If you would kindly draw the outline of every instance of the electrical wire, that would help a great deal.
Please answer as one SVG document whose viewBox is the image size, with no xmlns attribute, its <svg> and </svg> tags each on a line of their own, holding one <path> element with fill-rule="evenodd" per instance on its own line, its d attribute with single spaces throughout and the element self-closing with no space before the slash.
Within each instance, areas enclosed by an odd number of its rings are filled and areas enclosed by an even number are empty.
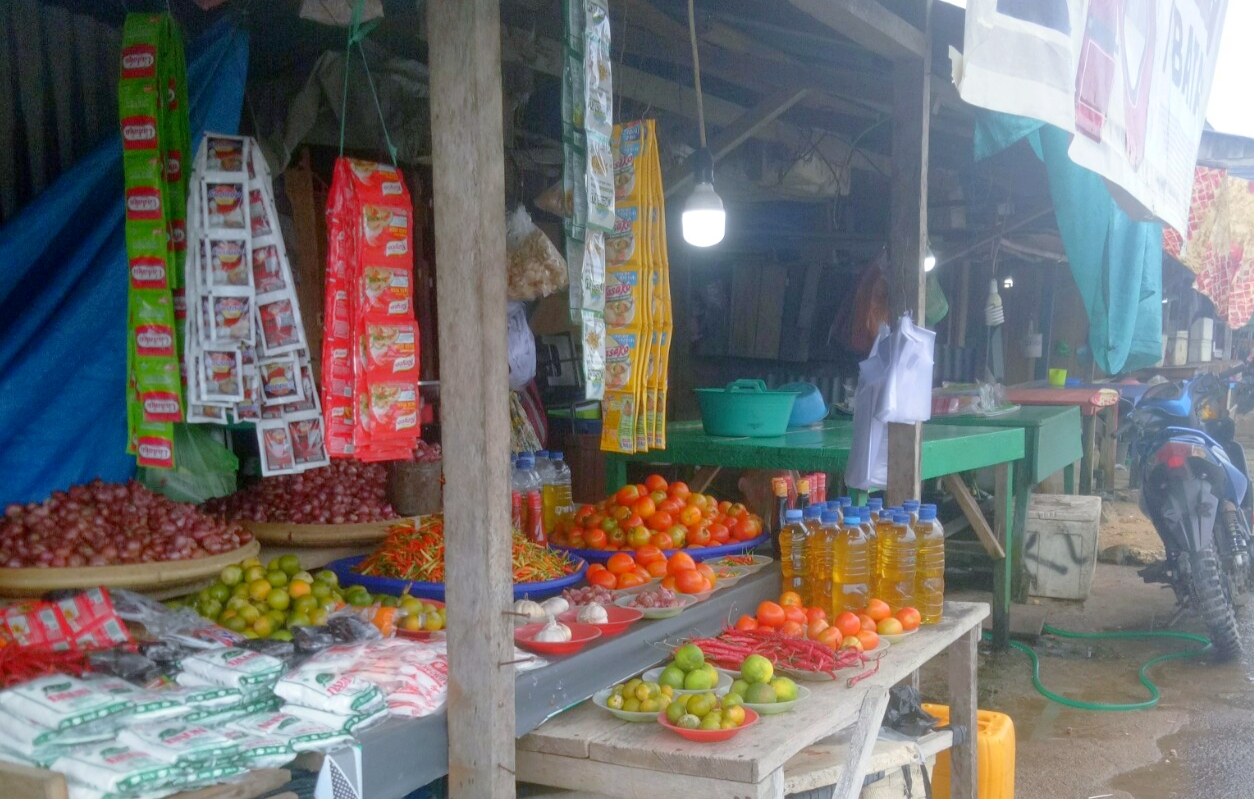
<svg viewBox="0 0 1254 799">
<path fill-rule="evenodd" d="M 1058 704 L 1077 709 L 1108 712 L 1116 712 L 1149 709 L 1158 705 L 1162 693 L 1147 675 L 1148 670 L 1155 665 L 1172 660 L 1200 656 L 1212 651 L 1212 644 L 1207 637 L 1191 633 L 1162 631 L 1098 632 L 1094 633 L 1072 632 L 1044 624 L 1043 632 L 1062 638 L 1083 640 L 1165 638 L 1180 640 L 1201 644 L 1200 647 L 1158 656 L 1144 663 L 1138 671 L 1138 679 L 1150 695 L 1148 699 L 1139 702 L 1123 703 L 1088 702 L 1063 696 L 1046 688 L 1040 678 L 1040 661 L 1036 652 L 1030 647 L 1018 641 L 1011 641 L 1010 646 L 1026 655 L 1031 662 L 1033 685 L 1042 696 Z M 992 638 L 986 632 L 984 638 Z"/>
<path fill-rule="evenodd" d="M 706 148 L 707 144 L 703 108 L 703 100 L 701 84 L 701 74 L 695 23 L 694 0 L 688 0 L 688 20 L 693 64 L 695 92 L 699 131 L 699 140 L 701 148 Z"/>
</svg>

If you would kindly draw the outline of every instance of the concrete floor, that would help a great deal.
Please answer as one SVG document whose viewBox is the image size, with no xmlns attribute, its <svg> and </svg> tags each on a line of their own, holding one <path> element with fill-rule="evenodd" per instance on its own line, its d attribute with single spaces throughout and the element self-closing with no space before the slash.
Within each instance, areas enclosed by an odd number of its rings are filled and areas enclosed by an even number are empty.
<svg viewBox="0 0 1254 799">
<path fill-rule="evenodd" d="M 1044 699 L 1032 686 L 1028 657 L 1013 651 L 997 655 L 983 651 L 979 679 L 981 707 L 1006 713 L 1015 721 L 1017 737 L 1016 799 L 1193 799 L 1203 797 L 1254 797 L 1254 669 L 1250 662 L 1215 665 L 1205 658 L 1172 661 L 1155 667 L 1150 675 L 1164 696 L 1152 711 L 1097 712 L 1067 708 Z M 1136 702 L 1148 695 L 1136 678 L 1141 664 L 1155 656 L 1187 647 L 1187 642 L 1146 640 L 1082 642 L 1045 636 L 1033 646 L 1041 657 L 1041 678 L 1046 687 L 1065 696 L 1087 701 Z M 1076 631 L 1162 630 L 1174 612 L 1174 597 L 1168 588 L 1143 584 L 1133 566 L 1098 565 L 1090 598 L 1081 603 L 1037 599 L 1046 609 L 1048 624 Z M 1119 503 L 1102 533 L 1107 542 L 1145 542 L 1153 548 L 1156 535 L 1131 504 Z M 922 674 L 925 697 L 943 696 L 946 664 L 941 659 Z M 1254 610 L 1246 606 L 1239 615 L 1243 636 L 1254 651 Z M 1196 619 L 1187 615 L 1172 630 L 1205 632 Z M 977 598 L 978 593 L 958 591 L 955 596 Z"/>
</svg>

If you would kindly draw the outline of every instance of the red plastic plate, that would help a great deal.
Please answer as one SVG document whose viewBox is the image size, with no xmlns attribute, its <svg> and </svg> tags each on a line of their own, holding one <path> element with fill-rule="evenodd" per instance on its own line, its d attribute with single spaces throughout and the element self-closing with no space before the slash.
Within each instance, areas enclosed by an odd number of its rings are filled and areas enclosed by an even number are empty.
<svg viewBox="0 0 1254 799">
<path fill-rule="evenodd" d="M 727 741 L 743 730 L 755 724 L 760 718 L 758 713 L 749 708 L 745 708 L 746 717 L 744 722 L 741 726 L 729 729 L 709 730 L 689 729 L 679 727 L 670 723 L 664 710 L 659 714 L 658 719 L 659 724 L 686 739 L 701 743 L 713 743 Z"/>
<path fill-rule="evenodd" d="M 591 625 L 599 629 L 603 637 L 609 637 L 617 635 L 623 632 L 636 622 L 643 618 L 643 611 L 635 608 L 627 608 L 615 605 L 605 606 L 608 620 L 606 624 Z M 558 620 L 570 626 L 576 624 L 579 611 L 579 607 L 574 607 L 569 610 L 558 615 Z"/>
<path fill-rule="evenodd" d="M 602 631 L 593 625 L 570 623 L 566 624 L 572 635 L 571 640 L 563 642 L 542 642 L 534 640 L 534 636 L 544 627 L 545 623 L 531 623 L 515 629 L 515 640 L 518 645 L 540 654 L 553 655 L 563 655 L 572 654 L 579 651 L 592 641 L 602 636 Z"/>
</svg>

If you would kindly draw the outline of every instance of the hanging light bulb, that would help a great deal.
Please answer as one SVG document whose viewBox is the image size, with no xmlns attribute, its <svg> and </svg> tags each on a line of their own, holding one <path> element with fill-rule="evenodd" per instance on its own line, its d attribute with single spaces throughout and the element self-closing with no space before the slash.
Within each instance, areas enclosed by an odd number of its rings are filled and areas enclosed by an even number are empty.
<svg viewBox="0 0 1254 799">
<path fill-rule="evenodd" d="M 924 262 L 924 272 L 930 272 L 937 266 L 937 259 L 929 244 L 927 247 Z"/>
<path fill-rule="evenodd" d="M 998 292 L 998 281 L 994 278 L 990 280 L 989 292 L 985 308 L 986 325 L 989 327 L 994 327 L 1002 325 L 1005 320 L 1002 298 Z"/>
<path fill-rule="evenodd" d="M 713 161 L 709 150 L 703 147 L 694 154 L 695 164 L 694 189 L 685 202 L 682 217 L 683 239 L 693 246 L 706 247 L 719 243 L 725 236 L 726 216 L 722 201 L 713 188 Z"/>
<path fill-rule="evenodd" d="M 697 107 L 700 146 L 693 156 L 694 188 L 685 203 L 682 218 L 682 228 L 685 241 L 694 246 L 707 247 L 717 244 L 725 237 L 726 215 L 722 201 L 713 188 L 713 157 L 707 146 L 704 120 L 699 59 L 695 26 L 694 0 L 688 0 L 688 19 L 694 71 L 694 85 Z"/>
</svg>

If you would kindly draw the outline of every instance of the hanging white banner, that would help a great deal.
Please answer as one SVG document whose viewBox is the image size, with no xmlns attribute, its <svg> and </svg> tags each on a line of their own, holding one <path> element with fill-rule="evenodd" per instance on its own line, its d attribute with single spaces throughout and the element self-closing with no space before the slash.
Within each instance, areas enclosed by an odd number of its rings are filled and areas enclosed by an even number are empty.
<svg viewBox="0 0 1254 799">
<path fill-rule="evenodd" d="M 1075 134 L 1069 153 L 1073 161 L 1105 177 L 1118 197 L 1136 215 L 1156 216 L 1178 230 L 1186 229 L 1193 175 L 1228 0 L 968 0 L 963 54 L 955 59 L 955 78 L 962 98 L 973 105 L 1042 120 Z"/>
</svg>

